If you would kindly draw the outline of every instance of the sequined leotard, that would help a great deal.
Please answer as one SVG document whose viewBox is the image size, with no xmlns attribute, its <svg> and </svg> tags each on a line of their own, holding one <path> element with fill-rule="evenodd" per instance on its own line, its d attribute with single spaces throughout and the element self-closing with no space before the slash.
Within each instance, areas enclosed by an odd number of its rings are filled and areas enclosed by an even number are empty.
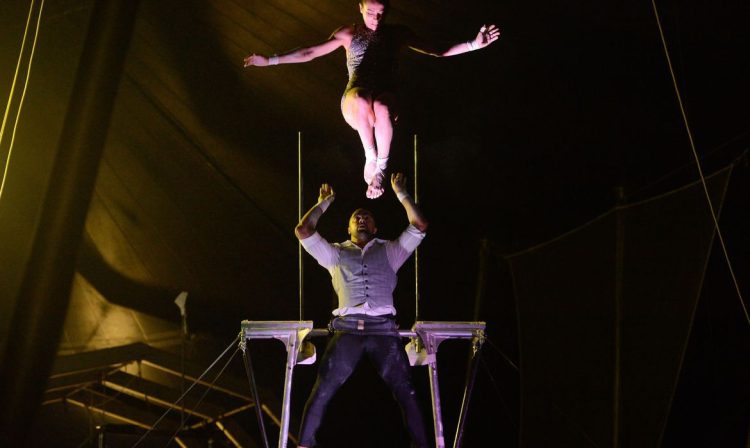
<svg viewBox="0 0 750 448">
<path fill-rule="evenodd" d="M 353 88 L 364 88 L 376 94 L 382 92 L 395 92 L 397 85 L 398 54 L 403 41 L 403 28 L 396 26 L 383 25 L 378 30 L 373 31 L 364 26 L 356 25 L 350 46 L 347 52 L 347 66 L 349 78 L 345 93 Z"/>
</svg>

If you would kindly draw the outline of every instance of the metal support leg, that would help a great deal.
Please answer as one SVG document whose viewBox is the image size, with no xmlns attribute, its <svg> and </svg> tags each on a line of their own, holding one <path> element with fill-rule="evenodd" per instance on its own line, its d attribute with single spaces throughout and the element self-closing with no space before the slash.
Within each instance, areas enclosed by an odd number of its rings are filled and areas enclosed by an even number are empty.
<svg viewBox="0 0 750 448">
<path fill-rule="evenodd" d="M 291 337 L 287 345 L 287 358 L 285 370 L 284 393 L 283 391 L 281 425 L 278 448 L 286 448 L 287 444 L 289 424 L 290 414 L 290 403 L 292 387 L 292 381 L 298 346 L 298 342 L 296 337 Z"/>
<path fill-rule="evenodd" d="M 440 396 L 440 391 L 438 379 L 437 361 L 428 364 L 430 384 L 432 399 L 433 422 L 436 444 L 436 448 L 445 448 L 443 425 L 442 420 Z"/>
<path fill-rule="evenodd" d="M 313 325 L 312 321 L 250 321 L 244 320 L 241 324 L 245 339 L 277 339 L 283 342 L 287 351 L 287 359 L 285 369 L 285 376 L 281 415 L 280 430 L 278 442 L 278 448 L 286 448 L 289 435 L 290 405 L 292 389 L 293 370 L 296 364 L 312 364 L 315 360 L 314 345 L 302 342 L 312 330 Z"/>
<path fill-rule="evenodd" d="M 444 432 L 441 409 L 440 391 L 438 379 L 437 356 L 438 347 L 443 340 L 450 339 L 473 339 L 475 348 L 478 341 L 483 341 L 485 322 L 420 322 L 415 323 L 413 330 L 419 337 L 425 350 L 420 354 L 416 352 L 412 355 L 415 359 L 416 365 L 422 365 L 427 364 L 429 374 L 432 399 L 432 406 L 436 448 L 445 448 Z M 460 440 L 458 434 L 456 440 Z M 462 408 L 462 415 L 465 413 Z"/>
</svg>

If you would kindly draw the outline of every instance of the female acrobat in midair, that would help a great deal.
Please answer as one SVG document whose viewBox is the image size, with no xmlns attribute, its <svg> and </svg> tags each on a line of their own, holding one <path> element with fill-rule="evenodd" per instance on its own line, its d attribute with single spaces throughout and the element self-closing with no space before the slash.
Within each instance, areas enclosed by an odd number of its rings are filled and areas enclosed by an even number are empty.
<svg viewBox="0 0 750 448">
<path fill-rule="evenodd" d="M 384 193 L 383 181 L 388 162 L 397 107 L 396 96 L 396 76 L 399 51 L 404 46 L 421 53 L 438 57 L 452 56 L 484 48 L 499 39 L 500 31 L 496 25 L 483 25 L 473 39 L 455 44 L 444 50 L 419 38 L 407 27 L 382 23 L 388 8 L 388 0 L 360 0 L 359 7 L 364 23 L 339 27 L 325 42 L 269 57 L 253 53 L 244 59 L 244 66 L 262 67 L 271 65 L 307 62 L 343 47 L 346 51 L 349 79 L 341 101 L 341 109 L 345 120 L 359 134 L 365 153 L 364 179 L 367 184 L 366 197 L 376 199 Z"/>
</svg>

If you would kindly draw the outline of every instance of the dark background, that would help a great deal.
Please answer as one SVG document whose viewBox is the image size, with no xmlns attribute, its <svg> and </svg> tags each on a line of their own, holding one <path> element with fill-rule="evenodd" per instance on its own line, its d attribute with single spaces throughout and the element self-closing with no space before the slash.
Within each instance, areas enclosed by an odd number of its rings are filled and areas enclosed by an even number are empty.
<svg viewBox="0 0 750 448">
<path fill-rule="evenodd" d="M 389 169 L 403 171 L 413 180 L 413 135 L 419 136 L 419 202 L 432 223 L 420 253 L 420 315 L 415 317 L 413 265 L 404 266 L 396 296 L 401 326 L 408 329 L 415 320 L 486 320 L 488 333 L 467 430 L 467 445 L 517 446 L 522 426 L 521 374 L 503 357 L 521 365 L 516 297 L 505 256 L 549 240 L 586 223 L 616 206 L 660 195 L 699 178 L 651 2 L 533 2 L 393 0 L 389 21 L 408 25 L 424 37 L 447 43 L 469 40 L 483 23 L 495 23 L 502 29 L 502 39 L 485 50 L 443 60 L 405 51 L 401 62 L 401 107 Z M 329 240 L 344 240 L 347 216 L 359 205 L 373 209 L 382 237 L 395 237 L 407 222 L 391 191 L 376 201 L 366 200 L 361 175 L 362 154 L 357 135 L 343 122 L 338 103 L 346 81 L 343 50 L 307 64 L 242 69 L 242 58 L 252 52 L 271 54 L 323 40 L 339 25 L 359 21 L 355 0 L 189 1 L 142 1 L 78 261 L 78 273 L 109 302 L 175 323 L 179 321 L 172 301 L 177 291 L 189 291 L 190 332 L 221 344 L 235 336 L 240 320 L 296 320 L 299 316 L 296 242 L 291 231 L 297 220 L 297 143 L 301 131 L 304 209 L 314 203 L 321 182 L 333 184 L 338 198 L 318 227 Z M 706 175 L 734 162 L 720 221 L 738 282 L 746 294 L 748 265 L 747 160 L 750 91 L 748 59 L 750 4 L 737 0 L 718 2 L 658 2 L 657 8 L 696 150 Z M 748 326 L 719 246 L 713 245 L 660 446 L 745 446 L 748 432 Z M 86 29 L 91 2 L 48 0 L 0 215 L 2 250 L 3 326 L 5 330 L 27 254 Z M 397 446 L 392 440 L 404 437 L 397 410 L 373 372 L 364 367 L 336 397 L 321 438 L 328 443 L 351 435 L 347 428 L 368 422 L 363 439 L 372 446 Z M 446 434 L 452 436 L 468 359 L 467 344 L 452 340 L 440 348 Z M 0 7 L 2 29 L 0 86 L 10 86 L 29 4 L 11 0 Z M 334 299 L 326 272 L 305 255 L 304 318 L 321 327 L 327 323 Z M 283 360 L 280 346 L 260 347 L 261 381 L 279 391 Z M 293 410 L 298 416 L 316 369 L 302 366 L 296 376 Z M 417 372 L 417 381 L 428 409 L 426 375 Z M 212 350 L 201 353 L 196 342 L 194 358 L 211 360 Z M 4 138 L 0 154 L 8 156 Z M 238 362 L 234 374 L 244 375 Z"/>
</svg>

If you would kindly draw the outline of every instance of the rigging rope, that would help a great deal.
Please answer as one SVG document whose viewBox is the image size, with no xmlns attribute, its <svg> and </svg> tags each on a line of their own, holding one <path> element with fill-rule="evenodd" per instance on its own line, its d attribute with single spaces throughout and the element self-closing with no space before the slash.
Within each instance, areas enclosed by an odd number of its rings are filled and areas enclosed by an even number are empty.
<svg viewBox="0 0 750 448">
<path fill-rule="evenodd" d="M 671 60 L 667 44 L 656 4 L 656 0 L 652 0 L 652 5 L 660 37 L 679 107 L 684 123 L 690 145 L 696 164 L 700 178 L 721 248 L 741 306 L 748 324 L 750 327 L 750 315 L 743 299 L 739 285 L 733 269 L 731 261 L 728 252 L 710 196 L 702 169 L 700 158 L 697 152 L 692 133 L 687 117 Z"/>
<path fill-rule="evenodd" d="M 232 340 L 226 348 L 189 387 L 172 405 L 176 405 L 182 401 L 186 396 L 203 378 L 226 354 L 237 342 L 241 335 L 241 334 Z M 172 410 L 170 406 L 143 435 L 133 444 L 131 448 L 134 448 L 141 444 L 146 438 Z"/>
<path fill-rule="evenodd" d="M 419 273 L 419 247 L 417 247 L 414 252 L 415 280 L 415 322 L 419 321 L 419 302 L 420 298 Z M 417 205 L 419 200 L 418 181 L 418 138 L 416 133 L 413 137 L 414 157 L 414 201 Z"/>
<path fill-rule="evenodd" d="M 304 273 L 303 250 L 301 239 L 298 243 L 298 259 L 299 307 L 299 321 L 303 321 L 304 311 Z M 298 131 L 297 153 L 298 157 L 298 222 L 301 222 L 303 214 L 302 206 L 303 202 L 302 198 L 303 192 L 302 161 L 302 135 L 301 131 Z"/>
<path fill-rule="evenodd" d="M 44 0 L 42 0 L 39 9 L 34 36 L 32 43 L 28 64 L 26 68 L 26 74 L 19 104 L 12 130 L 11 137 L 0 183 L 0 200 L 3 193 L 16 133 L 17 127 L 25 97 L 27 89 L 39 31 L 44 4 Z M 30 6 L 18 59 L 2 123 L 0 127 L 0 146 L 2 142 L 14 94 L 18 76 L 21 67 L 23 56 L 32 16 L 35 0 L 31 0 Z"/>
<path fill-rule="evenodd" d="M 203 401 L 207 395 L 213 388 L 216 382 L 222 375 L 241 348 L 237 347 L 233 353 L 228 359 L 224 365 L 216 375 L 208 387 L 204 391 L 201 396 L 190 410 L 188 414 L 193 415 L 199 406 Z M 176 439 L 179 432 L 186 428 L 184 421 L 174 432 L 171 437 L 165 445 L 167 447 Z M 217 421 L 220 420 L 221 416 L 217 417 Z"/>
</svg>

